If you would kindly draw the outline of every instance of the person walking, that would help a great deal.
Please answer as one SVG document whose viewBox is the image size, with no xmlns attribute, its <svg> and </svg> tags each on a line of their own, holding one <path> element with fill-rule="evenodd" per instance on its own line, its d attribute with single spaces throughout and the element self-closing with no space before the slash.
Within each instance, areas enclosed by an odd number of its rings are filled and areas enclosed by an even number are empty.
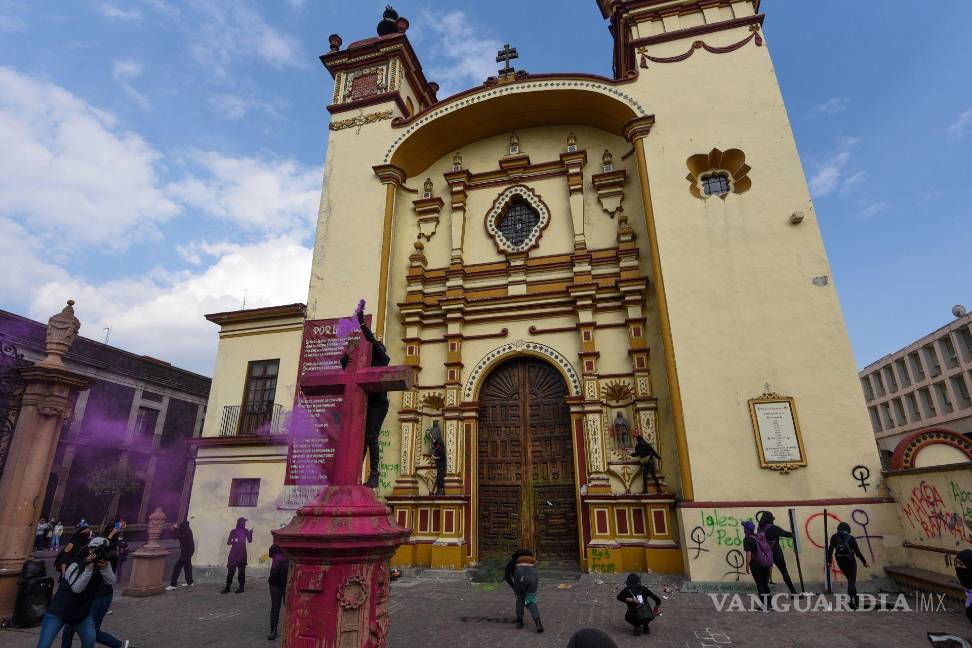
<svg viewBox="0 0 972 648">
<path fill-rule="evenodd" d="M 230 592 L 234 574 L 238 573 L 238 587 L 235 593 L 243 593 L 245 584 L 245 571 L 247 564 L 247 553 L 246 544 L 252 542 L 253 530 L 245 528 L 246 518 L 239 517 L 236 526 L 230 533 L 226 544 L 231 547 L 228 557 L 226 584 L 221 593 L 225 594 Z"/>
<path fill-rule="evenodd" d="M 54 524 L 50 537 L 51 537 L 49 549 L 53 551 L 56 551 L 60 549 L 60 543 L 64 528 L 61 522 L 58 519 Z"/>
<path fill-rule="evenodd" d="M 284 603 L 289 565 L 289 561 L 283 550 L 278 545 L 272 544 L 268 553 L 271 560 L 270 572 L 268 581 L 271 599 L 270 620 L 270 632 L 266 639 L 272 641 L 278 639 L 278 628 L 281 604 Z"/>
<path fill-rule="evenodd" d="M 746 571 L 752 575 L 756 585 L 757 591 L 762 601 L 763 611 L 767 612 L 771 610 L 770 599 L 769 577 L 773 562 L 772 549 L 766 541 L 761 544 L 755 532 L 755 524 L 749 520 L 744 520 L 742 524 L 745 536 L 743 542 L 743 547 L 746 557 Z"/>
<path fill-rule="evenodd" d="M 117 578 L 112 582 L 103 579 L 101 584 L 96 593 L 90 609 L 90 616 L 94 624 L 96 642 L 110 648 L 128 648 L 129 644 L 128 640 L 121 641 L 109 633 L 101 629 L 102 624 L 110 609 L 113 599 L 113 586 Z M 117 530 L 112 528 L 108 527 L 104 536 L 94 538 L 89 546 L 95 550 L 100 546 L 108 545 L 107 560 L 113 571 L 117 575 Z M 75 630 L 69 626 L 64 628 L 62 635 L 61 648 L 71 648 Z"/>
<path fill-rule="evenodd" d="M 539 576 L 536 564 L 536 560 L 531 552 L 526 549 L 521 549 L 512 554 L 511 560 L 506 567 L 506 580 L 514 590 L 515 598 L 516 626 L 521 630 L 524 626 L 523 618 L 524 606 L 528 609 L 534 622 L 538 633 L 544 632 L 544 630 L 537 605 L 537 593 L 539 581 Z"/>
<path fill-rule="evenodd" d="M 831 536 L 826 553 L 826 561 L 829 570 L 835 558 L 838 567 L 847 579 L 847 593 L 850 598 L 850 608 L 854 610 L 858 609 L 858 598 L 856 586 L 857 566 L 857 557 L 861 560 L 865 568 L 869 565 L 861 552 L 855 538 L 851 534 L 851 526 L 845 522 L 840 522 L 837 527 L 837 532 Z"/>
<path fill-rule="evenodd" d="M 42 618 L 37 648 L 50 648 L 54 642 L 62 628 L 66 626 L 81 638 L 81 648 L 93 648 L 96 638 L 95 624 L 91 613 L 93 602 L 103 583 L 113 584 L 114 580 L 114 573 L 108 560 L 98 555 L 101 545 L 108 542 L 103 538 L 93 538 L 90 543 L 76 545 L 66 567 L 59 587 Z"/>
<path fill-rule="evenodd" d="M 773 563 L 779 570 L 791 594 L 796 597 L 797 593 L 788 571 L 786 561 L 779 540 L 783 538 L 793 538 L 793 534 L 774 524 L 776 518 L 770 511 L 763 511 L 757 518 L 758 523 L 757 538 L 761 533 L 769 543 L 773 553 Z"/>
<path fill-rule="evenodd" d="M 957 577 L 966 594 L 965 609 L 965 614 L 968 620 L 972 623 L 972 549 L 965 549 L 960 552 L 954 561 L 954 565 Z"/>
<path fill-rule="evenodd" d="M 169 586 L 165 589 L 169 591 L 176 589 L 180 572 L 184 570 L 185 574 L 185 581 L 184 586 L 193 586 L 193 576 L 191 560 L 195 550 L 193 534 L 189 524 L 188 520 L 184 520 L 177 526 L 173 524 L 174 534 L 175 538 L 179 541 L 180 555 L 173 568 Z"/>
<path fill-rule="evenodd" d="M 634 627 L 634 635 L 650 634 L 650 624 L 658 614 L 658 609 L 661 604 L 661 599 L 653 592 L 641 583 L 640 575 L 631 572 L 626 578 L 625 587 L 617 596 L 618 600 L 626 604 L 628 608 L 625 615 L 625 620 Z M 651 598 L 654 602 L 654 608 L 650 607 L 646 601 Z"/>
</svg>

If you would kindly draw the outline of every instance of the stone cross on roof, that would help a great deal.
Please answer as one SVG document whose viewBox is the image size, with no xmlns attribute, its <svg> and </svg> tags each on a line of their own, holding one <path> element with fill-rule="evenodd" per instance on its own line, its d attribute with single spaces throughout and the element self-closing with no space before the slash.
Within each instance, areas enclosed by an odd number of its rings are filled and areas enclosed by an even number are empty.
<svg viewBox="0 0 972 648">
<path fill-rule="evenodd" d="M 510 65 L 510 61 L 519 58 L 516 48 L 511 48 L 509 44 L 505 44 L 503 49 L 497 52 L 496 62 L 504 62 L 504 68 L 498 71 L 500 75 L 512 75 L 516 70 Z"/>
</svg>

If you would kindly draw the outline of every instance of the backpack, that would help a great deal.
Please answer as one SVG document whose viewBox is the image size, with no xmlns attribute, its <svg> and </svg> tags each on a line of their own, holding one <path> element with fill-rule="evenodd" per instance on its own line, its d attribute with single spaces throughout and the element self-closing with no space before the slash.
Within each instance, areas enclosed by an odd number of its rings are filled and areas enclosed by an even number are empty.
<svg viewBox="0 0 972 648">
<path fill-rule="evenodd" d="M 755 535 L 756 548 L 755 559 L 757 563 L 764 567 L 771 567 L 774 563 L 772 546 L 766 535 L 766 530 L 762 527 Z"/>
<path fill-rule="evenodd" d="M 647 600 L 644 600 L 644 602 L 638 605 L 636 605 L 634 609 L 636 618 L 640 624 L 645 624 L 651 622 L 654 618 L 654 611 L 648 604 Z M 627 590 L 631 597 L 632 598 L 637 598 L 629 586 Z"/>
<path fill-rule="evenodd" d="M 835 557 L 839 559 L 849 559 L 853 557 L 853 552 L 850 543 L 850 534 L 838 534 L 839 541 L 836 545 L 834 551 Z"/>
</svg>

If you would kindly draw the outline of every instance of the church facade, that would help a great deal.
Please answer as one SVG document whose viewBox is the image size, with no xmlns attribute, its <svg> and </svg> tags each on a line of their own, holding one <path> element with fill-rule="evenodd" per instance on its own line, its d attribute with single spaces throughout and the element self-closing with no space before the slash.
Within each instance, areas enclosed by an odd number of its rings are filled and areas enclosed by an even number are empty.
<svg viewBox="0 0 972 648">
<path fill-rule="evenodd" d="M 456 570 L 527 545 L 547 564 L 576 565 L 587 571 L 653 570 L 708 581 L 740 580 L 742 521 L 769 509 L 785 527 L 791 514 L 801 552 L 813 555 L 810 581 L 822 581 L 824 526 L 852 520 L 873 536 L 871 565 L 886 563 L 898 525 L 892 502 L 878 490 L 880 466 L 848 339 L 809 192 L 766 43 L 758 0 L 598 0 L 614 39 L 612 79 L 583 74 L 534 74 L 513 69 L 510 47 L 499 54 L 505 66 L 482 85 L 441 100 L 407 39 L 408 20 L 387 13 L 377 36 L 347 45 L 335 34 L 321 60 L 334 79 L 325 178 L 307 304 L 209 317 L 222 326 L 220 350 L 192 499 L 194 526 L 213 525 L 213 547 L 200 542 L 199 561 L 220 564 L 223 537 L 238 515 L 257 521 L 257 543 L 293 515 L 282 499 L 287 439 L 276 430 L 226 434 L 224 409 L 248 399 L 255 363 L 276 359 L 272 405 L 290 409 L 296 392 L 303 323 L 348 316 L 362 297 L 394 364 L 409 365 L 415 378 L 412 390 L 393 394 L 381 437 L 381 493 L 411 537 L 393 558 L 396 565 Z M 249 509 L 225 505 L 233 470 L 264 483 Z M 428 443 L 433 424 L 441 430 L 448 458 L 444 492 L 437 492 Z M 658 450 L 657 483 L 647 478 L 633 447 L 639 436 Z"/>
</svg>

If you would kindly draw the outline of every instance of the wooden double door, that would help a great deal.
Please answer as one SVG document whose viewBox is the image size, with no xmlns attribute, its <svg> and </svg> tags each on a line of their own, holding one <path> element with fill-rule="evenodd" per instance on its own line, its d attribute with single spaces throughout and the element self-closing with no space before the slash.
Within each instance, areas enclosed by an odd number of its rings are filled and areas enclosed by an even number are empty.
<svg viewBox="0 0 972 648">
<path fill-rule="evenodd" d="M 481 389 L 478 434 L 478 539 L 480 556 L 507 555 L 521 547 L 530 548 L 543 563 L 576 564 L 578 560 L 578 545 L 576 491 L 567 386 L 561 374 L 549 364 L 531 357 L 504 362 L 488 375 Z"/>
</svg>

